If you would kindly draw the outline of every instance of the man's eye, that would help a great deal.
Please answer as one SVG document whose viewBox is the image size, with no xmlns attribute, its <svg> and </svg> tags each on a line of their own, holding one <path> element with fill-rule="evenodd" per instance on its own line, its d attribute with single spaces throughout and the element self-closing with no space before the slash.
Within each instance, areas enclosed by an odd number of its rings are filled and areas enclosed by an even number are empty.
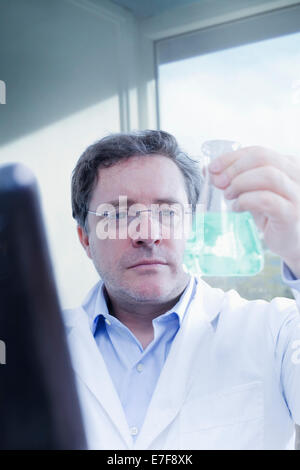
<svg viewBox="0 0 300 470">
<path fill-rule="evenodd" d="M 126 211 L 122 211 L 120 212 L 116 212 L 115 214 L 115 218 L 118 220 L 125 219 L 127 217 L 127 213 Z"/>
<path fill-rule="evenodd" d="M 160 215 L 163 217 L 172 217 L 176 215 L 176 212 L 174 210 L 170 210 L 166 209 L 167 210 L 162 210 L 160 211 Z"/>
</svg>

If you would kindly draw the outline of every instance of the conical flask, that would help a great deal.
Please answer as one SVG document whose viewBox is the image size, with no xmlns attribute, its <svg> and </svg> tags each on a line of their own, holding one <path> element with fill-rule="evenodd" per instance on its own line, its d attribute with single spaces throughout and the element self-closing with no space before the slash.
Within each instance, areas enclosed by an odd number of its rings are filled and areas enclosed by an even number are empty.
<svg viewBox="0 0 300 470">
<path fill-rule="evenodd" d="M 198 205 L 199 209 L 193 220 L 192 236 L 187 240 L 183 263 L 185 270 L 197 275 L 210 276 L 251 276 L 257 274 L 263 269 L 264 263 L 263 251 L 255 222 L 250 212 L 234 212 L 232 208 L 233 200 L 225 199 L 223 190 L 216 188 L 211 182 L 207 167 L 213 159 L 225 153 L 236 150 L 241 147 L 237 142 L 222 140 L 209 140 L 202 145 L 203 176 L 200 199 Z"/>
</svg>

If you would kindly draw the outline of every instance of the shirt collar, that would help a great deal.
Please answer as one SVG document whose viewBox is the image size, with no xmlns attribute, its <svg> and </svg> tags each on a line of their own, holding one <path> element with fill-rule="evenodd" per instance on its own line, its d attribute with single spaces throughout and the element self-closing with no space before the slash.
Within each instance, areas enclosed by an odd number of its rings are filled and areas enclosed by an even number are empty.
<svg viewBox="0 0 300 470">
<path fill-rule="evenodd" d="M 110 321 L 114 319 L 109 313 L 107 303 L 107 296 L 105 286 L 103 280 L 94 285 L 93 294 L 89 296 L 84 306 L 88 316 L 90 328 L 94 335 L 99 316 L 102 315 L 106 319 Z M 168 311 L 159 317 L 160 318 L 169 316 L 173 313 L 177 314 L 179 321 L 179 325 L 181 326 L 185 313 L 191 301 L 195 294 L 196 288 L 196 280 L 194 276 L 190 276 L 189 282 L 180 297 L 177 303 Z"/>
</svg>

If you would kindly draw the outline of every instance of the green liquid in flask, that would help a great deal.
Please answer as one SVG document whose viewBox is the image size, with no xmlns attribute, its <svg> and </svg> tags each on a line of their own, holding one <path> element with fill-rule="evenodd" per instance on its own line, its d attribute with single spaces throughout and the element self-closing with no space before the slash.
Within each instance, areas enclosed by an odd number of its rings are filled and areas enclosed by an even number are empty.
<svg viewBox="0 0 300 470">
<path fill-rule="evenodd" d="M 183 262 L 186 270 L 194 274 L 208 276 L 249 276 L 257 274 L 263 269 L 264 263 L 264 258 L 261 244 L 253 217 L 249 212 L 208 212 L 197 214 L 193 224 L 193 236 L 188 240 Z"/>
</svg>

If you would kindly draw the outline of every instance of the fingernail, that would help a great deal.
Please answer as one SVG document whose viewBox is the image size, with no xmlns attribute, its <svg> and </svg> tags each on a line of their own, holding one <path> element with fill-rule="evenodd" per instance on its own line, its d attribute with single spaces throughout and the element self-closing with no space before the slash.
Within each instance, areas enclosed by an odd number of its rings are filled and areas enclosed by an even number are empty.
<svg viewBox="0 0 300 470">
<path fill-rule="evenodd" d="M 224 191 L 224 195 L 226 199 L 232 199 L 233 197 L 233 190 L 230 186 Z"/>
<path fill-rule="evenodd" d="M 210 172 L 219 172 L 221 169 L 221 165 L 219 161 L 220 160 L 215 160 L 209 164 L 208 168 Z"/>
<path fill-rule="evenodd" d="M 229 183 L 229 179 L 227 175 L 224 173 L 220 173 L 222 174 L 216 175 L 213 178 L 216 185 L 222 187 L 222 188 L 226 187 Z"/>
</svg>

